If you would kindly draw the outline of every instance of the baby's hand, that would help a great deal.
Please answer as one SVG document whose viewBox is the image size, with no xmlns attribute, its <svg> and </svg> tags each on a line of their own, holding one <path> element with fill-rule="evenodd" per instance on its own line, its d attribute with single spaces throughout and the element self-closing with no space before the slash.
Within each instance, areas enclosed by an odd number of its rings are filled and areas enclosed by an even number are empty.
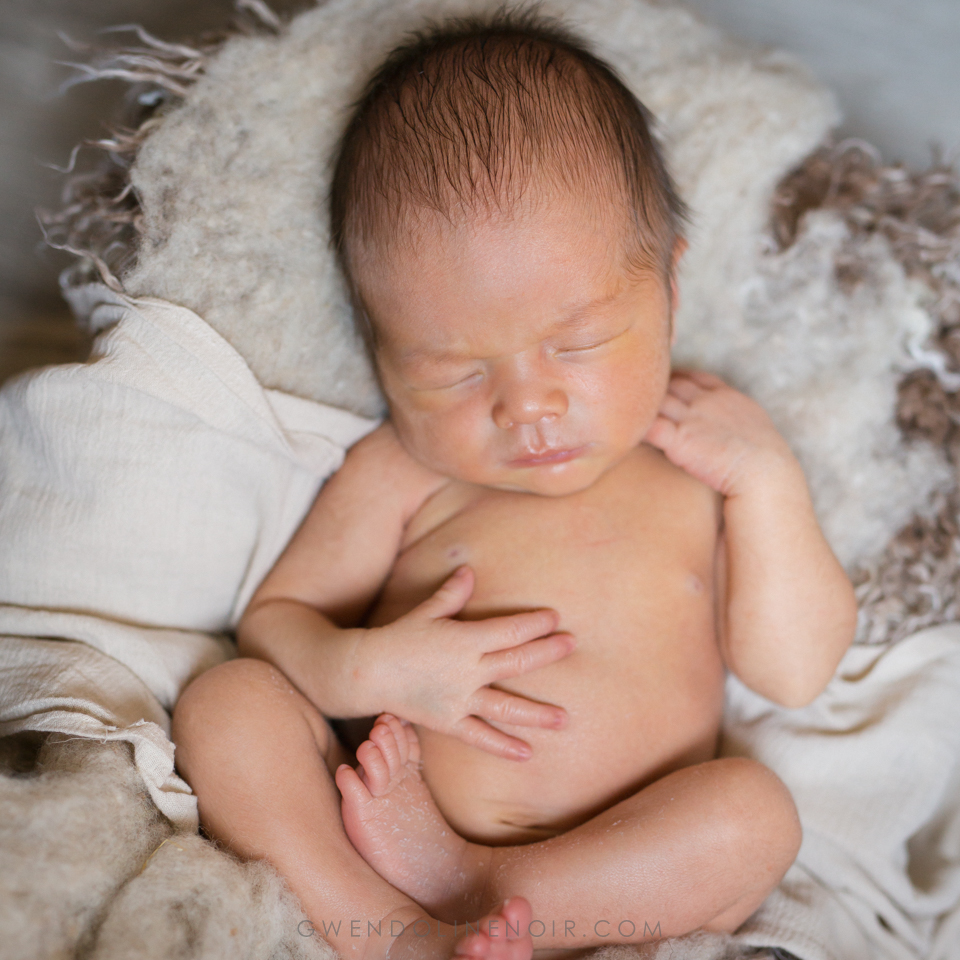
<svg viewBox="0 0 960 960">
<path fill-rule="evenodd" d="M 474 579 L 471 569 L 460 567 L 430 598 L 392 624 L 363 631 L 361 666 L 353 673 L 359 685 L 371 693 L 376 712 L 386 712 L 460 739 L 483 750 L 505 758 L 524 760 L 531 756 L 529 744 L 490 725 L 489 720 L 524 726 L 559 728 L 566 723 L 566 710 L 493 688 L 490 684 L 534 670 L 563 658 L 575 648 L 570 634 L 555 633 L 559 615 L 549 609 L 473 621 L 451 620 L 463 608 L 473 591 Z"/>
<path fill-rule="evenodd" d="M 657 417 L 644 439 L 664 452 L 670 461 L 726 497 L 740 495 L 760 478 L 785 467 L 791 474 L 799 471 L 799 466 L 789 448 L 764 411 L 757 403 L 711 374 L 699 371 L 674 371 Z"/>
</svg>

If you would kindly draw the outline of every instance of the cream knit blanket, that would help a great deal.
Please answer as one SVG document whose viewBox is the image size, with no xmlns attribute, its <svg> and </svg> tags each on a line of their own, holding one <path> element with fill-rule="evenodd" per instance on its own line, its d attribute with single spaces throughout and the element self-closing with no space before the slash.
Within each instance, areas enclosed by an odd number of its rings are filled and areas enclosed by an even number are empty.
<svg viewBox="0 0 960 960">
<path fill-rule="evenodd" d="M 851 647 L 825 691 L 810 706 L 797 710 L 782 709 L 749 690 L 735 678 L 729 677 L 722 754 L 751 756 L 773 769 L 790 788 L 802 820 L 803 842 L 797 859 L 773 894 L 734 936 L 745 944 L 782 946 L 805 960 L 955 960 L 960 956 L 960 623 L 926 629 L 893 645 Z"/>
<path fill-rule="evenodd" d="M 16 379 L 0 391 L 0 602 L 0 735 L 22 730 L 57 731 L 86 738 L 130 740 L 138 769 L 159 809 L 183 831 L 197 827 L 196 799 L 174 772 L 167 713 L 190 678 L 233 653 L 225 635 L 304 515 L 324 478 L 341 465 L 344 449 L 376 425 L 373 420 L 260 387 L 240 356 L 193 312 L 158 300 L 131 300 L 94 286 L 83 291 L 95 326 L 103 327 L 90 364 L 51 368 Z M 745 944 L 786 947 L 805 960 L 947 958 L 960 956 L 960 624 L 929 629 L 892 646 L 853 646 L 822 697 L 801 711 L 778 708 L 730 677 L 723 753 L 754 756 L 780 774 L 796 798 L 805 833 L 800 855 L 780 886 L 734 938 Z"/>
<path fill-rule="evenodd" d="M 349 323 L 317 209 L 330 146 L 362 76 L 402 32 L 428 15 L 481 9 L 499 0 L 330 0 L 273 38 L 234 38 L 209 65 L 203 78 L 149 137 L 133 171 L 146 229 L 136 268 L 123 278 L 128 290 L 187 303 L 195 311 L 144 295 L 134 300 L 91 286 L 75 292 L 79 312 L 101 331 L 92 362 L 26 374 L 0 390 L 0 734 L 39 729 L 133 744 L 135 762 L 158 808 L 183 830 L 196 829 L 196 800 L 174 772 L 167 713 L 190 678 L 233 653 L 226 634 L 348 446 L 376 424 L 337 406 L 373 415 L 378 404 Z M 796 244 L 781 255 L 761 255 L 772 184 L 812 149 L 836 118 L 829 97 L 790 58 L 735 49 L 675 7 L 632 0 L 550 0 L 547 9 L 570 18 L 659 115 L 679 182 L 697 215 L 684 277 L 677 359 L 721 372 L 765 404 L 804 462 L 830 542 L 848 564 L 874 554 L 948 476 L 940 454 L 902 445 L 893 420 L 893 398 L 904 359 L 917 354 L 929 326 L 915 291 L 879 237 L 857 248 L 838 215 L 808 216 Z M 734 938 L 745 944 L 780 946 L 807 960 L 960 958 L 960 626 L 924 631 L 891 647 L 853 647 L 823 696 L 800 712 L 779 709 L 730 679 L 724 751 L 755 756 L 782 776 L 798 801 L 805 837 L 799 858 L 775 893 Z M 847 292 L 833 267 L 853 250 L 867 268 L 862 284 Z M 719 958 L 720 953 L 664 946 L 661 956 Z"/>
<path fill-rule="evenodd" d="M 340 466 L 346 448 L 375 426 L 376 421 L 261 386 L 233 348 L 190 310 L 154 299 L 125 299 L 97 285 L 81 291 L 94 328 L 102 328 L 91 363 L 53 367 L 9 381 L 0 397 L 0 736 L 27 729 L 132 741 L 138 766 L 159 809 L 184 830 L 197 829 L 196 800 L 173 771 L 168 714 L 184 686 L 198 673 L 233 654 L 225 635 L 295 530 L 324 479 Z"/>
</svg>

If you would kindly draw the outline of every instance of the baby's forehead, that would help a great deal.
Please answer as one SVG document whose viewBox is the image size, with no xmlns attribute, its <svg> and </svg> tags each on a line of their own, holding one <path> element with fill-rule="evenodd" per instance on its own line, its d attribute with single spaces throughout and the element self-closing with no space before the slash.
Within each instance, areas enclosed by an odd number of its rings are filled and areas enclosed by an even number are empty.
<svg viewBox="0 0 960 960">
<path fill-rule="evenodd" d="M 364 278 L 381 276 L 393 269 L 408 270 L 413 266 L 428 270 L 432 261 L 481 260 L 513 238 L 515 243 L 540 245 L 548 236 L 554 246 L 565 239 L 572 250 L 577 250 L 584 235 L 602 243 L 609 255 L 612 269 L 629 272 L 634 267 L 639 239 L 629 199 L 611 183 L 603 184 L 599 174 L 589 188 L 568 184 L 534 170 L 513 196 L 497 196 L 470 203 L 462 202 L 445 211 L 412 203 L 404 207 L 388 228 L 364 241 L 355 240 L 351 245 L 350 270 L 359 287 L 365 287 Z"/>
<path fill-rule="evenodd" d="M 365 314 L 380 343 L 396 357 L 417 361 L 463 356 L 489 356 L 520 351 L 545 340 L 565 340 L 619 321 L 636 295 L 662 300 L 662 287 L 654 270 L 636 270 L 626 253 L 624 237 L 609 228 L 610 217 L 583 218 L 575 206 L 569 219 L 554 207 L 518 220 L 462 222 L 457 229 L 437 224 L 432 231 L 424 230 L 415 246 L 409 239 L 387 251 L 385 257 L 368 256 L 357 274 Z"/>
</svg>

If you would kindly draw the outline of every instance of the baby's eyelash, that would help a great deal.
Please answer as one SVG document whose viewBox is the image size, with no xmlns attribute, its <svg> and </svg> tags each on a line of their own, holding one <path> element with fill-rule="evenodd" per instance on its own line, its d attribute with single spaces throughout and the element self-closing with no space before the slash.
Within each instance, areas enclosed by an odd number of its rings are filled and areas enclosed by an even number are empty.
<svg viewBox="0 0 960 960">
<path fill-rule="evenodd" d="M 607 343 L 611 338 L 606 338 L 602 340 L 592 342 L 588 344 L 574 346 L 558 347 L 556 351 L 558 353 L 570 353 L 585 352 Z"/>
<path fill-rule="evenodd" d="M 481 371 L 474 371 L 457 380 L 429 388 L 432 389 L 450 389 L 454 387 L 462 385 L 473 379 L 482 375 Z"/>
<path fill-rule="evenodd" d="M 561 346 L 556 348 L 555 352 L 558 354 L 586 352 L 605 345 L 623 336 L 630 328 L 628 327 L 614 333 L 603 336 L 599 339 L 591 341 L 585 344 L 579 344 L 565 347 Z"/>
</svg>

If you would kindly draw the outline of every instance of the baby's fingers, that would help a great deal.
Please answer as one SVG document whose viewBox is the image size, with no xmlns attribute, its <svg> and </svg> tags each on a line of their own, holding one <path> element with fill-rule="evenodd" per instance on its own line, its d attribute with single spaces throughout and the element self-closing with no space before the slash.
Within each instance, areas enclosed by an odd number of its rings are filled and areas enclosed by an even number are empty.
<svg viewBox="0 0 960 960">
<path fill-rule="evenodd" d="M 484 687 L 477 691 L 471 699 L 469 706 L 471 713 L 485 720 L 491 720 L 523 726 L 559 729 L 566 725 L 567 715 L 564 709 L 553 705 L 534 701 L 492 687 Z"/>
<path fill-rule="evenodd" d="M 472 629 L 482 628 L 483 638 L 480 649 L 484 652 L 501 651 L 516 647 L 534 639 L 546 637 L 556 629 L 559 619 L 558 615 L 554 610 L 545 609 L 491 618 L 476 622 L 476 626 L 470 624 Z"/>
<path fill-rule="evenodd" d="M 453 725 L 450 732 L 464 742 L 494 755 L 513 760 L 527 760 L 533 754 L 530 746 L 524 741 L 506 734 L 475 716 L 466 716 Z"/>
<path fill-rule="evenodd" d="M 644 436 L 644 441 L 665 452 L 674 444 L 677 436 L 678 428 L 675 422 L 659 414 Z"/>
<path fill-rule="evenodd" d="M 657 416 L 670 420 L 671 422 L 678 423 L 687 417 L 690 412 L 690 408 L 688 404 L 674 395 L 668 394 L 664 397 Z"/>
<path fill-rule="evenodd" d="M 683 374 L 688 377 L 704 389 L 714 389 L 727 386 L 726 382 L 719 377 L 706 371 L 698 370 L 684 370 Z"/>
<path fill-rule="evenodd" d="M 468 566 L 462 565 L 453 572 L 434 594 L 413 610 L 409 616 L 424 616 L 429 619 L 451 618 L 461 611 L 472 593 L 474 582 L 474 574 Z"/>
<path fill-rule="evenodd" d="M 481 664 L 488 672 L 484 683 L 492 683 L 535 670 L 563 658 L 575 648 L 575 642 L 572 636 L 566 633 L 556 633 L 549 636 L 531 640 L 514 647 L 485 654 L 481 659 Z"/>
<path fill-rule="evenodd" d="M 674 374 L 671 378 L 668 386 L 667 397 L 673 397 L 678 399 L 685 404 L 691 403 L 702 391 L 703 387 L 687 373 L 682 374 Z"/>
</svg>

